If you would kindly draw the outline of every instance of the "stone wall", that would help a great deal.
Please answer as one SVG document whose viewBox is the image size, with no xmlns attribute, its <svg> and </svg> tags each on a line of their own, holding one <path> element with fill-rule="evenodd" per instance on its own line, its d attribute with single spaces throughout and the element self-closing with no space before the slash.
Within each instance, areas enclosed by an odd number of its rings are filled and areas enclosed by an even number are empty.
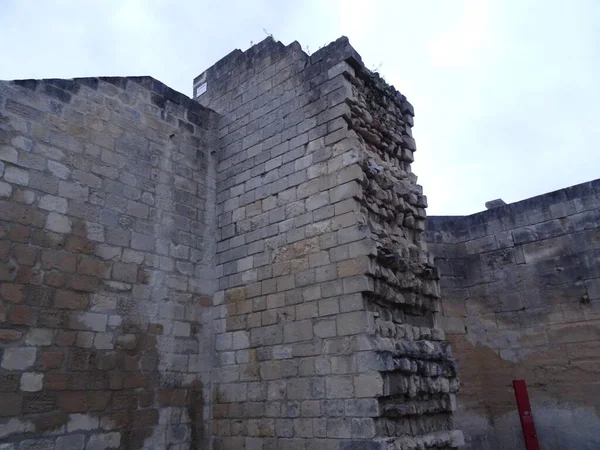
<svg viewBox="0 0 600 450">
<path fill-rule="evenodd" d="M 600 447 L 600 419 L 598 415 L 600 394 L 600 179 L 466 217 L 429 217 L 425 236 L 442 276 L 443 325 L 458 357 L 461 376 L 461 392 L 458 397 L 457 425 L 465 431 L 467 448 L 480 450 L 504 448 L 524 448 L 511 381 L 522 378 L 527 382 L 540 444 L 543 449 L 596 449 Z"/>
<path fill-rule="evenodd" d="M 296 43 L 286 46 L 269 38 L 245 52 L 234 51 L 194 80 L 195 102 L 148 77 L 0 82 L 0 437 L 2 450 L 51 449 L 213 449 L 450 450 L 462 444 L 462 434 L 454 429 L 452 418 L 457 388 L 456 365 L 439 323 L 440 299 L 437 274 L 420 235 L 424 229 L 426 200 L 410 168 L 416 146 L 412 137 L 413 109 L 404 96 L 365 68 L 345 37 L 309 56 Z"/>
<path fill-rule="evenodd" d="M 217 145 L 217 115 L 150 77 L 0 82 L 0 361 L 0 440 L 2 449 L 136 449 L 201 447 L 205 435 L 204 420 L 210 399 L 211 329 L 201 319 L 210 320 L 214 279 L 214 174 L 213 155 Z"/>
<path fill-rule="evenodd" d="M 235 51 L 198 77 L 193 86 L 199 102 L 219 113 L 220 148 L 217 169 L 217 211 L 218 217 L 217 272 L 219 279 L 214 327 L 218 364 L 212 408 L 215 449 L 377 449 L 456 448 L 463 436 L 453 429 L 451 417 L 457 385 L 454 362 L 436 318 L 439 307 L 437 276 L 420 240 L 427 205 L 410 167 L 415 146 L 410 132 L 413 110 L 404 97 L 366 70 L 345 37 L 308 57 L 296 43 L 286 46 L 269 38 L 245 52 Z"/>
</svg>

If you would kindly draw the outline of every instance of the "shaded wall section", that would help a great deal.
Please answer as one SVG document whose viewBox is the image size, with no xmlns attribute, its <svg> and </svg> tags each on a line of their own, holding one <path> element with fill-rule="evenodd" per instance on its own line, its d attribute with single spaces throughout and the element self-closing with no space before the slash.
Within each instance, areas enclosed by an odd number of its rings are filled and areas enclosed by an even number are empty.
<svg viewBox="0 0 600 450">
<path fill-rule="evenodd" d="M 527 381 L 540 443 L 543 449 L 595 449 L 600 447 L 600 421 L 598 414 L 600 393 L 600 179 L 465 217 L 430 217 L 425 235 L 440 271 L 443 301 L 443 324 L 458 359 L 461 376 L 461 391 L 458 397 L 457 425 L 464 430 L 468 449 L 524 448 L 511 382 L 514 378 Z"/>
<path fill-rule="evenodd" d="M 203 324 L 212 303 L 214 250 L 214 180 L 211 154 L 217 143 L 217 114 L 148 77 L 0 82 L 0 432 L 5 449 L 42 449 L 166 448 L 181 443 L 202 449 L 209 389 L 211 329 Z"/>
</svg>

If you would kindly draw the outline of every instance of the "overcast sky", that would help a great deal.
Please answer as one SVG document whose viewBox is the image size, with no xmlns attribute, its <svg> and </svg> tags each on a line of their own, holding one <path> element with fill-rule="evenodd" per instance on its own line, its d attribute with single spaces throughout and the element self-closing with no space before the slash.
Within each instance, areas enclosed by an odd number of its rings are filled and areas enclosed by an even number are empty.
<svg viewBox="0 0 600 450">
<path fill-rule="evenodd" d="M 468 214 L 482 210 L 486 201 L 497 198 L 512 202 L 600 177 L 600 0 L 421 0 L 359 1 L 347 0 L 317 1 L 259 0 L 245 1 L 157 0 L 0 0 L 0 79 L 120 75 L 149 75 L 190 96 L 193 78 L 236 47 L 244 50 L 266 37 L 265 30 L 286 45 L 295 40 L 311 52 L 345 34 L 370 68 L 378 68 L 382 75 L 411 101 L 416 111 L 414 134 L 418 147 L 414 169 L 429 199 L 429 214 Z"/>
</svg>

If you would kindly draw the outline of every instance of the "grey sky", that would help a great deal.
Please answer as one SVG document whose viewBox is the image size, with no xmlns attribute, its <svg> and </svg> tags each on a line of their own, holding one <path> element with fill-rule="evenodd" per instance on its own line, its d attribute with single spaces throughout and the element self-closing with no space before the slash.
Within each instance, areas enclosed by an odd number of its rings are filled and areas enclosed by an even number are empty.
<svg viewBox="0 0 600 450">
<path fill-rule="evenodd" d="M 190 96 L 192 79 L 234 48 L 244 49 L 266 37 L 264 29 L 286 45 L 296 40 L 311 52 L 345 34 L 370 69 L 378 67 L 385 79 L 408 97 L 416 109 L 414 133 L 418 147 L 414 169 L 429 198 L 429 214 L 468 214 L 484 209 L 485 201 L 500 197 L 510 202 L 600 177 L 600 0 L 418 0 L 364 1 L 344 0 L 291 2 L 286 0 L 263 0 L 215 2 L 191 0 L 0 0 L 0 39 L 3 43 L 0 67 L 0 79 L 119 75 L 151 75 Z"/>
</svg>

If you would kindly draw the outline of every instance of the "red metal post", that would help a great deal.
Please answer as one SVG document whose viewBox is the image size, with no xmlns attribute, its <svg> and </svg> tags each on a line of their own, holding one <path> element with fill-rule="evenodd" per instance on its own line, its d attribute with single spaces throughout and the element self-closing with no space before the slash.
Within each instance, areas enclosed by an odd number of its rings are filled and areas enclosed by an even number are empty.
<svg viewBox="0 0 600 450">
<path fill-rule="evenodd" d="M 531 408 L 527 390 L 526 382 L 523 380 L 513 380 L 513 385 L 521 423 L 526 449 L 527 450 L 540 450 L 536 432 Z"/>
</svg>

